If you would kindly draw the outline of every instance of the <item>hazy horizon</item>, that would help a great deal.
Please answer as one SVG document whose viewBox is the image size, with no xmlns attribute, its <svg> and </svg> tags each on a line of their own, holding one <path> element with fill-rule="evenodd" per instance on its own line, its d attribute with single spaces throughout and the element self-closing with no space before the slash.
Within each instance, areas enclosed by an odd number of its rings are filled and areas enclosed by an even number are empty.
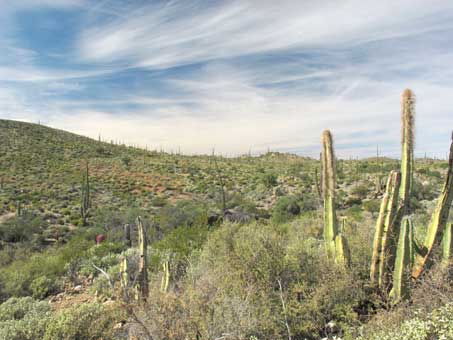
<svg viewBox="0 0 453 340">
<path fill-rule="evenodd" d="M 297 3 L 293 1 L 184 1 L 107 1 L 71 0 L 19 0 L 0 2 L 0 19 L 3 23 L 0 35 L 0 118 L 37 122 L 97 139 L 100 134 L 104 140 L 118 140 L 152 149 L 179 150 L 187 154 L 209 154 L 213 148 L 220 154 L 238 155 L 250 152 L 257 154 L 269 150 L 318 157 L 322 129 L 332 129 L 338 157 L 374 157 L 378 144 L 381 156 L 398 157 L 400 152 L 400 95 L 405 88 L 411 88 L 416 96 L 416 156 L 445 158 L 453 126 L 453 115 L 449 100 L 453 92 L 453 47 L 453 4 L 442 1 L 400 0 L 395 2 L 347 1 L 305 1 Z"/>
</svg>

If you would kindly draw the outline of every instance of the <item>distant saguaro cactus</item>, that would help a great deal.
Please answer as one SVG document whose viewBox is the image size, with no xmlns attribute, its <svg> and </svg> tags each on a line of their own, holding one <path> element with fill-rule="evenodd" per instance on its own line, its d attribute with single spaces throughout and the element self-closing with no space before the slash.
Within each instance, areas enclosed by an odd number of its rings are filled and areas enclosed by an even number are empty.
<svg viewBox="0 0 453 340">
<path fill-rule="evenodd" d="M 147 236 L 145 227 L 140 216 L 137 217 L 138 237 L 139 249 L 139 253 L 140 259 L 139 257 L 138 276 L 138 281 L 139 294 L 142 299 L 146 300 L 149 294 L 149 287 L 147 269 Z"/>
<path fill-rule="evenodd" d="M 413 278 L 416 279 L 421 275 L 426 266 L 432 258 L 434 250 L 440 245 L 448 218 L 450 209 L 453 199 L 453 133 L 450 147 L 449 160 L 447 174 L 443 189 L 439 198 L 436 209 L 435 209 L 431 218 L 423 245 L 421 248 L 419 253 L 416 258 L 412 274 Z"/>
<path fill-rule="evenodd" d="M 89 215 L 91 205 L 90 196 L 89 168 L 87 160 L 85 170 L 83 174 L 82 185 L 81 210 L 80 208 L 83 225 L 86 226 Z"/>
</svg>

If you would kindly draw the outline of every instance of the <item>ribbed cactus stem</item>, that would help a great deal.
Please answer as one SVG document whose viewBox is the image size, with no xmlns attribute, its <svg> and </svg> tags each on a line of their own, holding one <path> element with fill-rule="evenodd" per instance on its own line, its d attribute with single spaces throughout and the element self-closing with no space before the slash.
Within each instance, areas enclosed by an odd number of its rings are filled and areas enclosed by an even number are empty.
<svg viewBox="0 0 453 340">
<path fill-rule="evenodd" d="M 149 294 L 149 289 L 147 269 L 147 239 L 146 230 L 140 216 L 138 216 L 137 219 L 138 234 L 139 248 L 139 254 L 140 258 L 139 259 L 138 273 L 139 281 L 138 279 L 139 289 L 139 294 L 143 300 L 146 300 Z"/>
<path fill-rule="evenodd" d="M 170 278 L 170 275 L 169 260 L 167 259 L 163 261 L 162 266 L 163 272 L 161 284 L 161 291 L 164 293 L 168 291 L 169 282 Z"/>
<path fill-rule="evenodd" d="M 439 199 L 438 200 L 437 206 L 431 218 L 423 245 L 421 248 L 419 253 L 416 257 L 412 274 L 413 278 L 415 279 L 419 278 L 426 266 L 430 264 L 435 250 L 440 245 L 449 215 L 450 208 L 453 200 L 453 134 L 450 148 L 448 168 L 445 182 Z"/>
<path fill-rule="evenodd" d="M 443 237 L 442 242 L 442 262 L 443 266 L 447 266 L 449 265 L 453 255 L 453 244 L 452 240 L 453 234 L 453 223 L 448 223 L 446 226 Z"/>
<path fill-rule="evenodd" d="M 396 245 L 398 233 L 398 229 L 396 225 L 396 220 L 398 208 L 398 193 L 401 183 L 401 174 L 397 171 L 392 171 L 390 175 L 392 177 L 390 181 L 390 186 L 386 189 L 388 193 L 388 199 L 382 227 L 382 234 L 380 242 L 380 247 L 378 265 L 378 287 L 384 290 L 387 289 L 389 277 L 393 268 L 396 252 Z"/>
<path fill-rule="evenodd" d="M 341 234 L 337 234 L 335 238 L 335 261 L 336 263 L 346 267 L 349 267 L 351 263 L 351 256 L 347 240 L 345 236 Z"/>
<path fill-rule="evenodd" d="M 410 89 L 406 89 L 402 95 L 402 138 L 401 175 L 401 185 L 399 191 L 399 197 L 400 205 L 403 209 L 403 214 L 407 214 L 409 212 L 410 198 L 413 181 L 414 157 L 414 146 L 415 134 L 414 130 L 415 108 L 415 97 L 413 93 Z"/>
<path fill-rule="evenodd" d="M 126 256 L 125 256 L 121 258 L 120 267 L 120 282 L 123 294 L 125 300 L 128 300 L 129 279 L 128 272 L 128 261 Z"/>
<path fill-rule="evenodd" d="M 130 247 L 132 246 L 131 233 L 131 228 L 129 224 L 125 224 L 124 227 L 124 238 L 125 246 L 129 248 Z"/>
<path fill-rule="evenodd" d="M 335 207 L 335 158 L 333 148 L 333 143 L 332 136 L 329 130 L 325 130 L 322 135 L 322 143 L 323 147 L 322 152 L 322 187 L 324 202 L 324 237 L 327 249 L 328 255 L 333 258 L 335 254 L 335 238 L 338 233 L 338 228 Z"/>
<path fill-rule="evenodd" d="M 373 246 L 372 260 L 370 274 L 371 283 L 377 283 L 379 280 L 381 253 L 383 249 L 383 242 L 384 230 L 390 226 L 386 226 L 386 221 L 391 221 L 392 217 L 390 216 L 388 220 L 387 217 L 389 213 L 394 215 L 396 207 L 395 197 L 398 190 L 397 186 L 398 186 L 400 176 L 397 171 L 391 171 L 387 179 L 386 190 L 382 199 L 380 207 L 379 215 L 377 220 Z M 392 204 L 389 205 L 390 200 L 392 200 Z"/>
<path fill-rule="evenodd" d="M 393 274 L 393 286 L 390 294 L 390 298 L 394 304 L 395 304 L 408 297 L 410 293 L 411 272 L 411 268 L 413 261 L 413 241 L 414 243 L 413 227 L 410 218 L 404 218 L 401 225 L 398 242 L 395 264 Z"/>
</svg>

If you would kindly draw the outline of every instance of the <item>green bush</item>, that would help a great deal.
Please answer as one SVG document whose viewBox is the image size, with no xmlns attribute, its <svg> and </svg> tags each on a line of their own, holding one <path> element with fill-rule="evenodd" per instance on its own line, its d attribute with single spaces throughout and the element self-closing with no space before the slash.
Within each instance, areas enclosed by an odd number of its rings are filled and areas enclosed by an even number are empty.
<svg viewBox="0 0 453 340">
<path fill-rule="evenodd" d="M 278 176 L 274 173 L 272 172 L 269 172 L 262 174 L 260 178 L 260 183 L 261 183 L 267 188 L 271 188 L 277 185 L 278 183 L 277 178 L 278 180 Z"/>
<path fill-rule="evenodd" d="M 283 223 L 288 221 L 296 216 L 300 214 L 301 210 L 299 203 L 296 197 L 292 196 L 286 196 L 280 198 L 275 205 L 272 211 L 272 218 L 273 222 L 278 223 Z"/>
<path fill-rule="evenodd" d="M 44 301 L 40 302 L 36 301 L 30 297 L 26 297 L 22 298 L 12 298 L 1 304 L 0 305 L 0 340 L 37 340 L 42 339 L 47 325 L 51 317 L 51 309 L 49 303 Z"/>
<path fill-rule="evenodd" d="M 0 225 L 0 240 L 8 242 L 16 243 L 20 242 L 29 241 L 38 234 L 42 232 L 46 228 L 47 224 L 42 218 L 26 211 L 23 215 L 9 219 L 4 222 Z"/>
</svg>

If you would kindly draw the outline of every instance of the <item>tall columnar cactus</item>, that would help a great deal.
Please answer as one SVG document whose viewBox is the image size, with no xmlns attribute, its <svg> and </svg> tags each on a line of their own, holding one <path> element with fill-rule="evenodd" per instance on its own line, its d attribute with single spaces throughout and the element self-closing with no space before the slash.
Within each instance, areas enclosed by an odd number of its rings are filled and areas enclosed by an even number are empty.
<svg viewBox="0 0 453 340">
<path fill-rule="evenodd" d="M 393 274 L 393 285 L 390 294 L 390 298 L 395 304 L 408 297 L 410 293 L 411 271 L 413 263 L 413 255 L 414 257 L 413 248 L 414 241 L 413 226 L 411 220 L 406 217 L 402 221 L 399 236 L 395 264 Z"/>
<path fill-rule="evenodd" d="M 390 254 L 391 247 L 390 236 L 394 234 L 393 230 L 393 222 L 395 219 L 397 207 L 397 198 L 401 181 L 401 177 L 399 171 L 391 171 L 388 178 L 386 186 L 386 190 L 381 203 L 380 210 L 376 226 L 373 247 L 372 261 L 370 275 L 372 283 L 379 283 L 379 287 L 384 284 L 385 270 L 389 259 L 386 259 Z"/>
<path fill-rule="evenodd" d="M 453 254 L 453 244 L 452 240 L 453 234 L 453 223 L 447 223 L 444 233 L 442 241 L 442 262 L 444 266 L 448 266 L 452 258 Z"/>
<path fill-rule="evenodd" d="M 89 172 L 88 161 L 86 164 L 86 168 L 83 175 L 82 184 L 81 210 L 81 215 L 83 222 L 83 226 L 87 225 L 87 222 L 90 210 L 91 205 L 90 198 L 90 189 L 89 176 Z"/>
<path fill-rule="evenodd" d="M 402 215 L 409 213 L 410 198 L 413 181 L 414 157 L 414 146 L 415 134 L 414 130 L 415 108 L 414 110 L 415 102 L 415 97 L 413 93 L 410 89 L 406 89 L 402 95 L 402 136 L 401 175 L 401 185 L 399 191 L 400 206 L 402 209 Z"/>
<path fill-rule="evenodd" d="M 21 203 L 18 199 L 16 202 L 16 217 L 20 217 L 22 214 Z"/>
<path fill-rule="evenodd" d="M 435 210 L 431 218 L 423 245 L 416 257 L 412 274 L 413 278 L 415 279 L 419 278 L 426 266 L 429 265 L 432 259 L 434 251 L 438 248 L 441 242 L 448 218 L 450 209 L 453 199 L 453 134 L 450 148 L 448 168 L 446 180 Z"/>
<path fill-rule="evenodd" d="M 338 233 L 338 225 L 335 208 L 335 158 L 333 148 L 332 136 L 329 130 L 325 130 L 322 135 L 322 188 L 324 203 L 324 237 L 328 254 L 332 259 L 335 255 L 335 238 Z"/>
<path fill-rule="evenodd" d="M 332 136 L 329 130 L 325 130 L 322 135 L 322 143 L 323 147 L 321 156 L 322 164 L 322 190 L 324 202 L 324 237 L 328 255 L 341 265 L 350 265 L 350 253 L 346 239 L 339 231 L 335 207 L 335 160 Z"/>
<path fill-rule="evenodd" d="M 147 239 L 146 230 L 140 216 L 138 216 L 137 219 L 138 235 L 139 249 L 139 253 L 140 259 L 139 257 L 138 276 L 138 282 L 139 294 L 143 300 L 146 300 L 149 294 L 149 287 L 147 271 Z"/>
</svg>

